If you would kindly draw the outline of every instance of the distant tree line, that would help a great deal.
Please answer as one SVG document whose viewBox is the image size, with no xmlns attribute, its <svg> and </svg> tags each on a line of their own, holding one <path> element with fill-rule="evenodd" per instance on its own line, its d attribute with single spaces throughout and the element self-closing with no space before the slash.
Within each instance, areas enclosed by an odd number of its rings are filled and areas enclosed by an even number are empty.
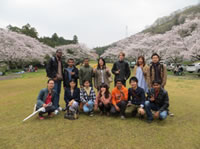
<svg viewBox="0 0 200 149">
<path fill-rule="evenodd" d="M 63 38 L 65 37 L 60 37 L 55 33 L 50 37 L 39 37 L 39 35 L 36 29 L 29 24 L 27 24 L 25 25 L 20 28 L 16 26 L 8 25 L 7 28 L 8 30 L 19 33 L 24 34 L 31 37 L 36 39 L 41 42 L 49 46 L 53 47 L 63 45 L 73 44 L 77 44 L 78 42 L 78 37 L 75 35 L 74 35 L 72 40 L 67 40 Z"/>
</svg>

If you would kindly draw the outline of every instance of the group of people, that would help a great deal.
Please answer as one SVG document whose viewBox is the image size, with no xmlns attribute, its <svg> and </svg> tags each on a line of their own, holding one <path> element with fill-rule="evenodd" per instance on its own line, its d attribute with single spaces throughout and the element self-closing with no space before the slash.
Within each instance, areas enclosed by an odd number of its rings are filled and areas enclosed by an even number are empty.
<svg viewBox="0 0 200 149">
<path fill-rule="evenodd" d="M 41 107 L 45 107 L 45 112 L 39 112 L 39 118 L 44 120 L 44 113 L 48 113 L 48 117 L 52 117 L 54 114 L 58 114 L 62 110 L 66 111 L 65 118 L 76 119 L 81 109 L 84 113 L 88 113 L 89 116 L 93 116 L 93 112 L 99 109 L 101 115 L 120 115 L 121 119 L 125 119 L 125 112 L 127 107 L 133 106 L 132 116 L 139 115 L 142 119 L 146 113 L 147 122 L 151 122 L 156 118 L 162 120 L 166 118 L 168 114 L 169 100 L 168 93 L 164 88 L 166 84 L 167 77 L 167 73 L 165 65 L 161 64 L 159 55 L 155 53 L 152 56 L 152 62 L 149 67 L 145 62 L 145 58 L 142 56 L 138 57 L 136 66 L 134 68 L 132 77 L 130 78 L 131 73 L 129 65 L 125 60 L 125 53 L 121 52 L 119 54 L 119 60 L 113 64 L 112 71 L 107 67 L 104 59 L 99 57 L 97 67 L 94 68 L 90 66 L 88 58 L 85 58 L 82 65 L 79 70 L 76 68 L 74 59 L 69 58 L 65 67 L 64 67 L 61 59 L 62 55 L 62 51 L 58 49 L 55 56 L 50 59 L 46 67 L 47 76 L 49 79 L 47 83 L 47 88 L 41 90 L 37 100 L 37 110 Z M 64 93 L 64 98 L 66 106 L 63 110 L 59 105 L 60 94 L 62 83 L 63 81 Z M 109 90 L 112 79 L 112 73 L 114 76 L 114 87 L 111 92 Z M 129 79 L 130 87 L 131 88 L 126 88 L 126 81 Z M 94 87 L 97 91 L 97 95 L 95 92 Z M 80 87 L 78 87 L 78 81 Z"/>
</svg>

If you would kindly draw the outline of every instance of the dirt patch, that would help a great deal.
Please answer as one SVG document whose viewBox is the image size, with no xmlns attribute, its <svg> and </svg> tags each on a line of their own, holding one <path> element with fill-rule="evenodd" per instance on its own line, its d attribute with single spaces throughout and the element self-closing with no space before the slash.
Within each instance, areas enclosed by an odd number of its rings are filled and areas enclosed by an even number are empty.
<svg viewBox="0 0 200 149">
<path fill-rule="evenodd" d="M 23 75 L 20 74 L 11 74 L 4 76 L 0 76 L 0 80 L 7 80 L 19 78 Z"/>
</svg>

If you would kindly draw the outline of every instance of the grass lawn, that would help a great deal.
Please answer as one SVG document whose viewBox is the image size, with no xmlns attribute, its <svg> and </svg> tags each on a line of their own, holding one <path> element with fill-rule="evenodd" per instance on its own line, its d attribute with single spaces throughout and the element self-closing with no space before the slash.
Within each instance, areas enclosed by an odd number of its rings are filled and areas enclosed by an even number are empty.
<svg viewBox="0 0 200 149">
<path fill-rule="evenodd" d="M 79 149 L 85 149 L 200 149 L 200 98 L 199 94 L 200 86 L 200 81 L 198 78 L 188 79 L 173 76 L 169 77 L 166 88 L 168 90 L 170 99 L 170 110 L 176 115 L 173 117 L 169 117 L 164 121 L 157 120 L 150 124 L 146 123 L 145 120 L 130 117 L 130 108 L 126 110 L 128 118 L 126 120 L 122 120 L 118 117 L 113 117 L 99 116 L 97 112 L 94 117 L 90 117 L 82 113 L 81 114 L 78 120 L 72 121 L 64 119 L 64 112 L 60 113 L 59 115 L 49 119 L 41 120 L 36 116 L 23 123 L 22 120 L 33 112 L 33 106 L 36 102 L 36 98 L 40 90 L 46 86 L 46 74 L 44 70 L 41 70 L 36 73 L 29 73 L 25 74 L 20 78 L 0 81 L 0 149 L 13 149 L 17 148 L 22 149 Z M 63 108 L 65 104 L 63 98 L 63 90 L 62 88 L 60 103 Z"/>
</svg>

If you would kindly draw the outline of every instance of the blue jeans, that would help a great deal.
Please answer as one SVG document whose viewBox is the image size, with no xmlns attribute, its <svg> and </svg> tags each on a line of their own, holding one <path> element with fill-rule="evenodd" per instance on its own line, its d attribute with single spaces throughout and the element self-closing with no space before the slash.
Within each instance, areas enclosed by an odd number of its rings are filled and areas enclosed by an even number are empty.
<svg viewBox="0 0 200 149">
<path fill-rule="evenodd" d="M 160 107 L 159 107 L 154 103 L 149 102 L 151 101 L 145 101 L 145 109 L 147 116 L 147 117 L 149 120 L 153 120 L 153 115 L 151 111 L 151 110 L 156 111 L 158 111 Z M 168 114 L 167 110 L 165 110 L 159 113 L 159 119 L 162 120 L 166 119 Z"/>
<path fill-rule="evenodd" d="M 85 104 L 84 103 L 83 110 L 86 114 L 87 113 L 94 111 L 93 110 L 94 104 L 95 103 L 91 100 L 88 101 L 88 106 Z"/>
<path fill-rule="evenodd" d="M 56 93 L 55 95 L 55 99 L 54 104 L 55 104 L 55 108 L 58 109 L 59 105 L 60 94 L 61 90 L 61 80 L 58 80 L 54 82 L 54 89 Z"/>
</svg>

